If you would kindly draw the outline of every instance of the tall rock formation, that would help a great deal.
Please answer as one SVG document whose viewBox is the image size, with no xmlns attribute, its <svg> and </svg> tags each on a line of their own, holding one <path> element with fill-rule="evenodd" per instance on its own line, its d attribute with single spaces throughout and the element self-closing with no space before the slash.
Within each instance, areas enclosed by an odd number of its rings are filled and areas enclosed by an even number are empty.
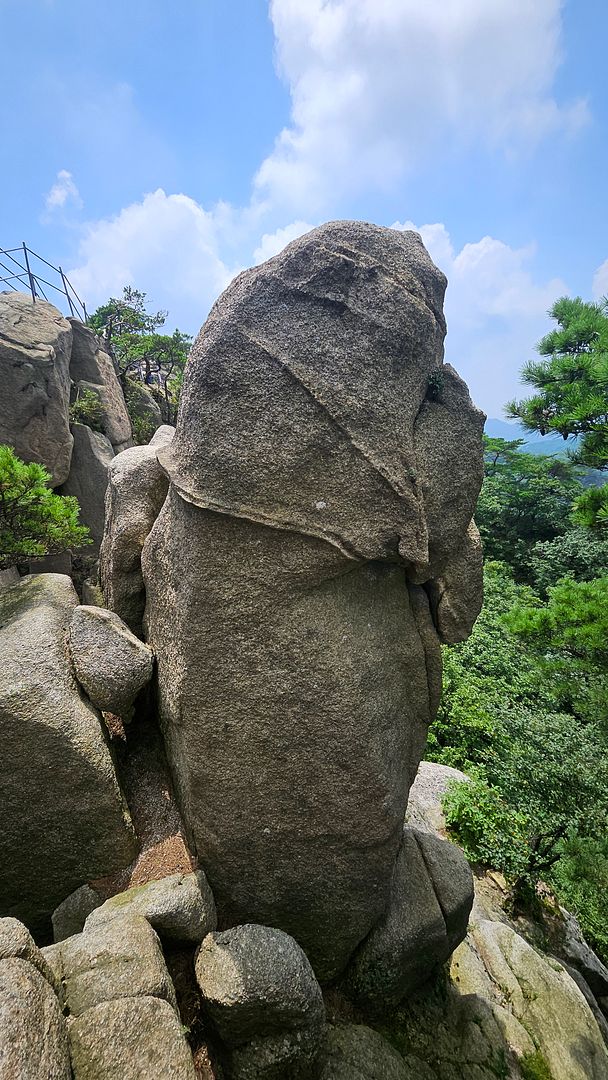
<svg viewBox="0 0 608 1080">
<path fill-rule="evenodd" d="M 471 521 L 482 476 L 482 414 L 472 405 L 465 385 L 443 359 L 445 277 L 434 267 L 418 235 L 352 222 L 334 222 L 311 231 L 269 262 L 240 275 L 217 301 L 188 362 L 176 435 L 157 455 L 170 480 L 168 496 L 143 549 L 147 637 L 157 656 L 160 715 L 179 799 L 196 850 L 214 891 L 221 927 L 253 921 L 285 929 L 304 947 L 321 979 L 335 977 L 387 907 L 408 796 L 440 693 L 440 641 L 466 637 L 481 605 L 481 555 Z"/>
<path fill-rule="evenodd" d="M 38 300 L 34 303 L 30 297 L 22 293 L 1 292 L 0 300 L 0 443 L 12 446 L 17 456 L 28 462 L 33 461 L 43 464 L 51 475 L 53 487 L 59 486 L 66 480 L 69 472 L 73 441 L 69 428 L 70 377 L 69 369 L 72 340 L 72 329 L 69 322 L 49 303 Z"/>
</svg>

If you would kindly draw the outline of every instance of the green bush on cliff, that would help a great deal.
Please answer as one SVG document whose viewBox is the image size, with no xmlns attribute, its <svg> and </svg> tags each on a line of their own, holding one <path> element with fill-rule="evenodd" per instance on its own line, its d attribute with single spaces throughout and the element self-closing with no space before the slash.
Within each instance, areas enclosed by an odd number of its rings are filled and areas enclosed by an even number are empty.
<svg viewBox="0 0 608 1080">
<path fill-rule="evenodd" d="M 35 463 L 26 464 L 17 457 L 9 446 L 0 445 L 0 570 L 8 568 L 20 561 L 64 551 L 74 547 L 80 547 L 91 542 L 88 529 L 79 523 L 79 505 L 74 497 L 56 495 L 49 487 L 49 474 L 42 465 Z"/>
<path fill-rule="evenodd" d="M 69 407 L 69 421 L 85 424 L 94 431 L 103 432 L 104 410 L 100 399 L 94 390 L 78 388 L 76 398 Z"/>
</svg>

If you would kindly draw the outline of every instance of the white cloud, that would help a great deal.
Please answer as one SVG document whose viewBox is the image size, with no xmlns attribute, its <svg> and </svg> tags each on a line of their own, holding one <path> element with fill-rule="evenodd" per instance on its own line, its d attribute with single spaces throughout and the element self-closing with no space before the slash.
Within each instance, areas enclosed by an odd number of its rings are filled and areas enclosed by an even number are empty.
<svg viewBox="0 0 608 1080">
<path fill-rule="evenodd" d="M 561 0 L 425 0 L 302 0 L 271 0 L 270 11 L 275 34 L 277 66 L 292 93 L 291 124 L 278 135 L 273 152 L 262 164 L 256 178 L 257 190 L 278 205 L 291 205 L 301 211 L 320 208 L 332 196 L 355 190 L 386 189 L 436 149 L 477 142 L 512 150 L 534 143 L 547 134 L 576 130 L 588 119 L 585 101 L 562 106 L 552 96 L 552 84 L 560 60 Z"/>
<path fill-rule="evenodd" d="M 286 226 L 278 229 L 271 233 L 264 233 L 253 255 L 253 260 L 256 265 L 263 262 L 277 254 L 288 244 L 313 228 L 314 226 L 304 221 L 298 220 Z"/>
<path fill-rule="evenodd" d="M 131 284 L 148 293 L 152 307 L 169 309 L 169 324 L 188 332 L 197 332 L 211 305 L 239 267 L 230 267 L 221 252 L 230 239 L 234 226 L 231 209 L 222 203 L 209 212 L 191 198 L 182 194 L 166 194 L 161 188 L 122 210 L 114 217 L 97 221 L 87 226 L 80 247 L 80 264 L 69 271 L 70 280 L 91 310 L 112 295 L 120 295 L 124 285 Z"/>
<path fill-rule="evenodd" d="M 62 169 L 57 174 L 56 181 L 45 196 L 45 208 L 48 213 L 62 209 L 69 203 L 79 208 L 83 206 L 81 197 L 72 175 L 68 170 Z"/>
<path fill-rule="evenodd" d="M 608 259 L 606 259 L 598 268 L 593 278 L 592 292 L 595 299 L 598 300 L 608 296 Z"/>
<path fill-rule="evenodd" d="M 487 236 L 456 251 L 444 224 L 439 223 L 417 227 L 412 222 L 394 223 L 393 228 L 418 230 L 432 258 L 449 278 L 445 306 L 448 328 L 446 343 L 446 359 L 451 361 L 469 385 L 474 400 L 492 416 L 501 417 L 506 400 L 523 392 L 518 376 L 525 361 L 533 357 L 535 344 L 549 328 L 547 312 L 556 298 L 569 292 L 568 285 L 558 278 L 538 282 L 533 273 L 534 245 L 516 249 L 497 239 Z"/>
</svg>

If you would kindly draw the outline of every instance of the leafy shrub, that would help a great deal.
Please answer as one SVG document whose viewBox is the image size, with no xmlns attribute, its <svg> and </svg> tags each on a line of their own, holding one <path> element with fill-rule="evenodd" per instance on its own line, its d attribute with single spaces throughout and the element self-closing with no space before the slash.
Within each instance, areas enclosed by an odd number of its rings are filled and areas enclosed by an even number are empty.
<svg viewBox="0 0 608 1080">
<path fill-rule="evenodd" d="M 84 424 L 96 431 L 103 432 L 104 409 L 100 399 L 94 391 L 86 388 L 78 388 L 76 400 L 70 405 L 69 413 L 70 421 Z"/>
<path fill-rule="evenodd" d="M 528 849 L 527 838 L 527 821 L 525 815 L 516 811 L 505 802 L 498 791 L 488 785 L 479 775 L 466 782 L 453 781 L 449 784 L 442 803 L 447 825 L 455 834 L 467 857 L 471 862 L 480 863 L 501 870 L 509 878 L 518 878 L 524 874 L 527 866 Z"/>
<path fill-rule="evenodd" d="M 131 418 L 132 434 L 134 442 L 138 445 L 147 445 L 150 441 L 156 430 L 155 424 L 148 418 L 144 416 L 137 416 L 133 415 Z"/>
<path fill-rule="evenodd" d="M 49 487 L 50 476 L 42 465 L 35 463 L 26 464 L 16 457 L 11 447 L 0 444 L 0 569 L 5 569 L 22 560 L 59 552 L 91 543 L 88 529 L 79 523 L 79 505 L 74 497 L 56 495 Z"/>
</svg>

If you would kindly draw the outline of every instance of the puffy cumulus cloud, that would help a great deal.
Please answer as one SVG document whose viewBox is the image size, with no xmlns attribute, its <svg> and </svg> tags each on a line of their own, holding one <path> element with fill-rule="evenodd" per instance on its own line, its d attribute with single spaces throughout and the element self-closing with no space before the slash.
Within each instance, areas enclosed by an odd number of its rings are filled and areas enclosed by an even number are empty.
<svg viewBox="0 0 608 1080">
<path fill-rule="evenodd" d="M 48 214 L 64 208 L 70 203 L 79 208 L 83 206 L 80 194 L 72 175 L 68 170 L 62 169 L 57 174 L 55 182 L 46 194 L 44 198 L 45 209 Z"/>
<path fill-rule="evenodd" d="M 608 259 L 606 259 L 598 268 L 594 275 L 593 279 L 592 290 L 593 296 L 597 301 L 608 296 Z"/>
<path fill-rule="evenodd" d="M 588 119 L 586 102 L 559 105 L 551 91 L 560 60 L 561 0 L 426 0 L 307 0 L 271 0 L 270 12 L 275 34 L 277 65 L 290 90 L 292 101 L 291 124 L 278 135 L 272 154 L 262 163 L 256 178 L 257 190 L 279 205 L 289 204 L 302 210 L 320 208 L 331 196 L 351 190 L 386 189 L 432 150 L 476 141 L 513 150 L 551 133 L 576 130 Z"/>
<path fill-rule="evenodd" d="M 80 246 L 78 265 L 69 271 L 70 280 L 91 310 L 112 295 L 120 295 L 124 285 L 130 284 L 146 292 L 153 307 L 168 308 L 170 325 L 188 332 L 197 332 L 213 302 L 240 267 L 230 266 L 221 252 L 229 247 L 236 227 L 232 210 L 223 203 L 208 211 L 185 194 L 166 194 L 161 188 L 121 210 L 115 217 L 97 221 L 86 226 Z"/>
<path fill-rule="evenodd" d="M 457 252 L 444 224 L 438 223 L 417 227 L 412 222 L 396 223 L 391 227 L 399 229 L 414 229 L 420 233 L 431 256 L 448 277 L 445 308 L 448 325 L 446 357 L 467 381 L 474 399 L 490 416 L 501 417 L 505 401 L 522 393 L 519 372 L 525 361 L 533 357 L 535 344 L 549 328 L 547 312 L 556 298 L 569 292 L 567 284 L 558 278 L 538 282 L 533 275 L 534 245 L 516 249 L 490 236 L 465 245 Z"/>
<path fill-rule="evenodd" d="M 279 253 L 287 244 L 296 239 L 314 227 L 305 221 L 297 220 L 271 233 L 264 233 L 252 256 L 255 264 L 261 263 Z"/>
</svg>

